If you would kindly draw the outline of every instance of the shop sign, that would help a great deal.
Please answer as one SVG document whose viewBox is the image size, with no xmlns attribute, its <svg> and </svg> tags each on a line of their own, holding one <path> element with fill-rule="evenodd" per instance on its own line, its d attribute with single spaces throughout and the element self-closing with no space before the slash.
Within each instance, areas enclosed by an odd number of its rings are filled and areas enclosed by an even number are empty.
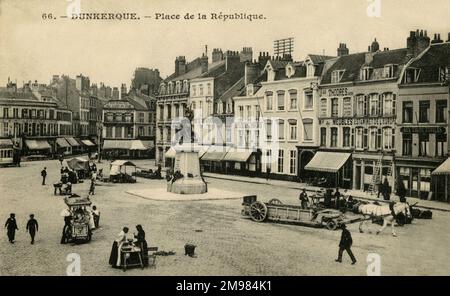
<svg viewBox="0 0 450 296">
<path fill-rule="evenodd" d="M 343 88 L 338 88 L 328 89 L 328 96 L 332 97 L 333 96 L 352 96 L 353 94 L 353 92 L 349 91 L 347 87 L 341 87 Z"/>
<path fill-rule="evenodd" d="M 381 117 L 373 118 L 367 117 L 363 117 L 365 118 L 339 118 L 320 120 L 319 124 L 332 125 L 342 126 L 357 125 L 376 125 L 374 126 L 381 125 L 379 126 L 394 125 L 395 123 L 395 118 L 391 117 L 385 118 Z"/>
<path fill-rule="evenodd" d="M 441 134 L 446 133 L 446 128 L 441 126 L 442 127 L 403 127 L 399 130 L 403 133 L 407 133 L 405 134 L 412 133 L 431 134 Z"/>
</svg>

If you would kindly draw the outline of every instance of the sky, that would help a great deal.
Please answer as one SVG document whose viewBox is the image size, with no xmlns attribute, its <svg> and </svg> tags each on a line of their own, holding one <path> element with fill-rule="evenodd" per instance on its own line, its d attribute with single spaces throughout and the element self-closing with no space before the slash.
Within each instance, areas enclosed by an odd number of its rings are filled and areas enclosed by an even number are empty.
<svg viewBox="0 0 450 296">
<path fill-rule="evenodd" d="M 132 1 L 114 0 L 0 0 L 0 86 L 5 86 L 9 76 L 21 86 L 23 81 L 36 80 L 42 83 L 48 83 L 53 75 L 67 74 L 73 77 L 81 73 L 90 77 L 91 82 L 117 86 L 124 82 L 129 86 L 135 67 L 158 68 L 163 78 L 173 73 L 175 57 L 182 55 L 189 61 L 201 55 L 207 44 L 209 55 L 214 47 L 226 50 L 240 50 L 244 47 L 253 47 L 254 59 L 261 50 L 273 53 L 273 40 L 291 37 L 295 38 L 294 60 L 302 60 L 308 54 L 336 55 L 336 49 L 340 43 L 346 43 L 351 53 L 366 51 L 373 39 L 377 38 L 381 48 L 387 47 L 391 49 L 405 47 L 409 31 L 419 29 L 427 30 L 430 37 L 439 32 L 442 39 L 447 40 L 450 25 L 448 21 L 449 0 L 238 0 L 139 0 Z M 59 17 L 67 15 L 67 7 L 74 2 L 80 1 L 81 13 L 95 12 L 106 13 L 136 13 L 140 20 L 75 20 Z M 252 21 L 242 20 L 183 20 L 185 13 L 212 15 L 221 12 L 225 14 L 235 13 L 262 14 L 265 19 Z M 181 20 L 155 20 L 155 13 L 180 14 Z M 369 6 L 381 2 L 380 17 L 370 17 L 367 11 Z M 56 19 L 43 19 L 43 14 L 52 14 Z"/>
</svg>

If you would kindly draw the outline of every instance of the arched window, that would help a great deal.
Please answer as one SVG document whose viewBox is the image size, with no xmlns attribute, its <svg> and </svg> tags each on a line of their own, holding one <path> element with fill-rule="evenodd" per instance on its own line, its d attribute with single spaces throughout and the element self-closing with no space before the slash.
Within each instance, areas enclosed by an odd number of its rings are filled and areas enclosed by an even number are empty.
<svg viewBox="0 0 450 296">
<path fill-rule="evenodd" d="M 273 92 L 266 92 L 266 110 L 269 111 L 273 110 Z"/>
<path fill-rule="evenodd" d="M 278 139 L 280 140 L 284 140 L 285 138 L 285 134 L 284 136 L 285 130 L 285 125 L 284 120 L 280 119 L 278 121 Z"/>
</svg>

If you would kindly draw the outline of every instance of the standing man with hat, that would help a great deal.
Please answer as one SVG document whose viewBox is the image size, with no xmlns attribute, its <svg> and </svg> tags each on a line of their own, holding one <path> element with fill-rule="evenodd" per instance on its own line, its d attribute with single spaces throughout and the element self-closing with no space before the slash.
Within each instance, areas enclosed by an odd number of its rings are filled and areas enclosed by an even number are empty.
<svg viewBox="0 0 450 296">
<path fill-rule="evenodd" d="M 42 185 L 45 185 L 45 181 L 47 174 L 46 167 L 43 167 L 45 168 L 41 171 L 42 181 Z"/>
<path fill-rule="evenodd" d="M 31 238 L 31 244 L 34 244 L 34 240 L 36 232 L 38 231 L 38 223 L 36 219 L 34 218 L 34 214 L 30 214 L 30 218 L 28 222 L 27 221 L 26 229 L 29 233 Z"/>
<path fill-rule="evenodd" d="M 7 229 L 7 234 L 9 242 L 13 244 L 15 239 L 15 231 L 18 230 L 18 229 L 14 213 L 10 213 L 10 218 L 8 218 L 5 224 L 5 226 Z"/>
<path fill-rule="evenodd" d="M 351 234 L 349 230 L 348 231 L 345 224 L 341 224 L 342 233 L 341 235 L 341 239 L 339 245 L 338 259 L 334 261 L 341 263 L 342 261 L 342 256 L 345 249 L 353 262 L 350 264 L 354 265 L 357 261 L 351 249 L 352 243 L 353 243 Z"/>
</svg>

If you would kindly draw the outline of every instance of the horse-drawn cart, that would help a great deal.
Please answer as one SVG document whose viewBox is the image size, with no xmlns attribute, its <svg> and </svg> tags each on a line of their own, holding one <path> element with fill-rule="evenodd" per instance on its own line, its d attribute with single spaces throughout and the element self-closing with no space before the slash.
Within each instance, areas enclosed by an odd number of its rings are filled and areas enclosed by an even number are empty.
<svg viewBox="0 0 450 296">
<path fill-rule="evenodd" d="M 250 218 L 256 222 L 264 222 L 266 221 L 282 223 L 287 223 L 303 225 L 315 227 L 325 227 L 330 230 L 336 230 L 342 223 L 352 223 L 357 221 L 347 219 L 339 210 L 331 209 L 304 209 L 300 206 L 283 204 L 279 199 L 271 199 L 269 202 L 265 203 L 258 201 L 256 196 L 244 196 L 243 203 L 242 215 Z"/>
</svg>

